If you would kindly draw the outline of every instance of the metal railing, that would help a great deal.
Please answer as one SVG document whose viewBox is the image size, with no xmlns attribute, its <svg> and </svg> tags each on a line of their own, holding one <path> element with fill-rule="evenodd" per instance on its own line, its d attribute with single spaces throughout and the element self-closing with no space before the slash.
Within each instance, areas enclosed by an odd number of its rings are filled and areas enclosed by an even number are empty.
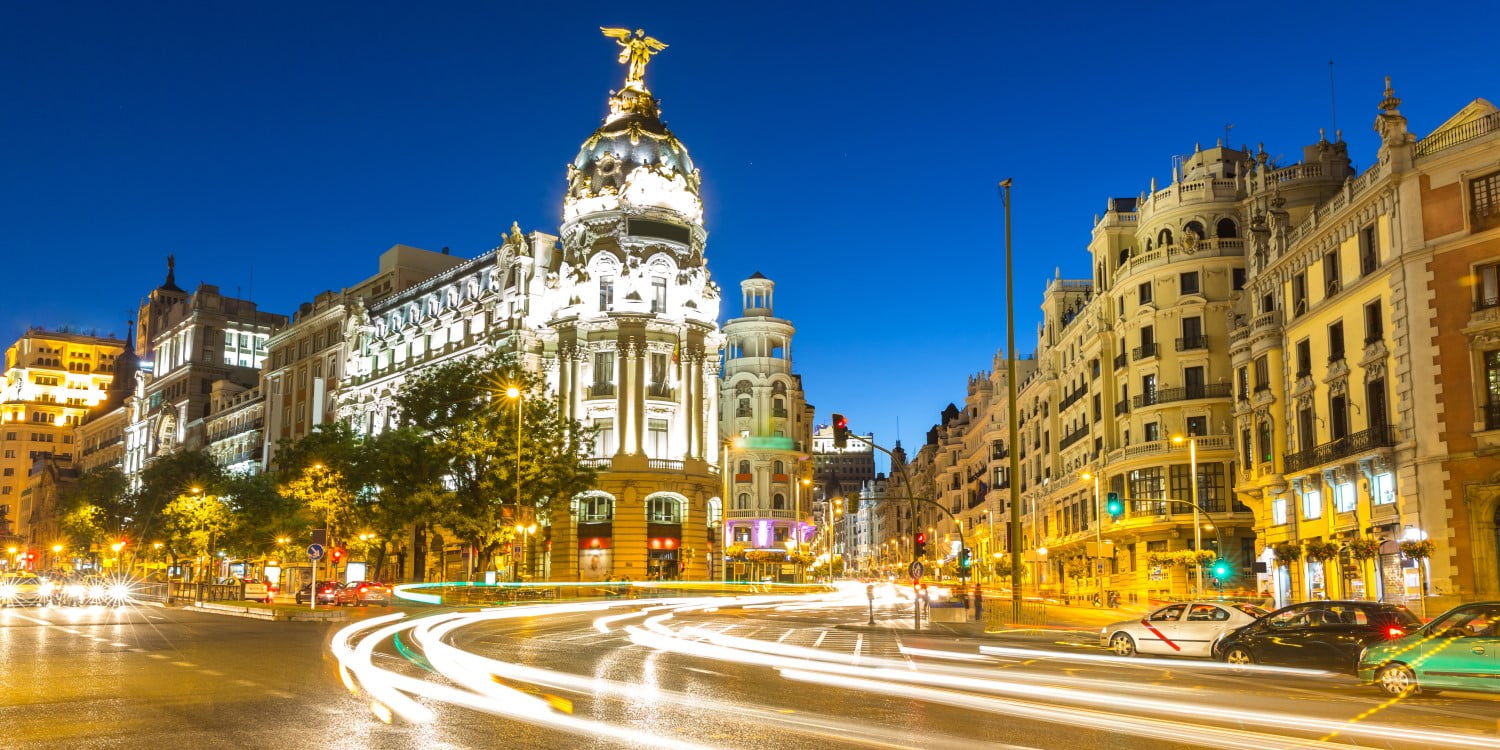
<svg viewBox="0 0 1500 750">
<path fill-rule="evenodd" d="M 1415 156 L 1426 156 L 1477 138 L 1500 128 L 1500 112 L 1495 112 L 1420 140 L 1415 147 Z"/>
<path fill-rule="evenodd" d="M 1089 429 L 1087 423 L 1084 426 L 1062 438 L 1058 444 L 1058 449 L 1063 450 L 1075 444 L 1089 434 Z"/>
<path fill-rule="evenodd" d="M 1060 401 L 1058 409 L 1060 411 L 1069 407 L 1084 398 L 1087 394 L 1087 387 L 1081 387 L 1066 396 Z"/>
<path fill-rule="evenodd" d="M 1336 461 L 1375 448 L 1394 446 L 1394 430 L 1388 425 L 1377 425 L 1366 430 L 1319 445 L 1314 448 L 1287 455 L 1284 459 L 1284 471 L 1291 472 Z"/>
<path fill-rule="evenodd" d="M 610 397 L 615 396 L 615 385 L 612 383 L 596 383 L 589 386 L 587 390 L 587 399 Z"/>
<path fill-rule="evenodd" d="M 1121 416 L 1130 412 L 1130 405 L 1128 400 L 1123 399 L 1116 402 L 1114 411 L 1116 416 Z"/>
<path fill-rule="evenodd" d="M 1126 367 L 1128 360 L 1127 356 L 1124 352 L 1115 356 L 1113 361 L 1114 367 L 1117 370 Z"/>
<path fill-rule="evenodd" d="M 1157 356 L 1158 352 L 1158 347 L 1153 341 L 1152 343 L 1144 344 L 1133 349 L 1133 359 L 1140 360 L 1149 357 Z"/>
<path fill-rule="evenodd" d="M 1196 336 L 1187 336 L 1176 339 L 1176 350 L 1180 352 L 1192 350 L 1205 349 L 1209 349 L 1208 336 L 1204 335 L 1198 335 Z"/>
<path fill-rule="evenodd" d="M 666 399 L 670 400 L 676 398 L 676 390 L 667 384 L 663 383 L 649 383 L 646 390 L 646 394 L 648 398 Z"/>
<path fill-rule="evenodd" d="M 1228 398 L 1231 394 L 1231 384 L 1223 383 L 1171 388 L 1161 388 L 1151 392 L 1134 397 L 1134 406 L 1138 407 L 1155 405 L 1187 400 L 1210 398 Z"/>
</svg>

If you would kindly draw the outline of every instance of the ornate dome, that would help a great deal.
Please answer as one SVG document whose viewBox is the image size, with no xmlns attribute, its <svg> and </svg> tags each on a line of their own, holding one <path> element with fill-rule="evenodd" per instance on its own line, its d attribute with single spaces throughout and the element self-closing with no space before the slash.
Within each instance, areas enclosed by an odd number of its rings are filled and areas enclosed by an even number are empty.
<svg viewBox="0 0 1500 750">
<path fill-rule="evenodd" d="M 656 104 L 649 96 L 628 89 L 611 97 L 611 114 L 583 144 L 568 171 L 568 191 L 564 207 L 564 220 L 571 220 L 588 213 L 626 208 L 653 208 L 671 210 L 696 223 L 701 221 L 702 209 L 699 193 L 699 175 L 685 146 L 660 120 Z"/>
</svg>

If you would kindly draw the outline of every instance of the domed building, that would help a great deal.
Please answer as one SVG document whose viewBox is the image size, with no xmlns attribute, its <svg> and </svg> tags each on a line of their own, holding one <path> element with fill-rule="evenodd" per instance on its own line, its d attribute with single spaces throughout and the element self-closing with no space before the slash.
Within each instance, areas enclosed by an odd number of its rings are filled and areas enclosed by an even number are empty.
<svg viewBox="0 0 1500 750">
<path fill-rule="evenodd" d="M 703 258 L 706 239 L 697 170 L 683 145 L 661 120 L 659 109 L 634 65 L 623 89 L 609 97 L 609 113 L 569 163 L 558 236 L 513 226 L 497 248 L 387 296 L 371 299 L 344 326 L 349 356 L 337 411 L 360 431 L 374 434 L 395 422 L 394 395 L 410 374 L 441 361 L 493 351 L 510 352 L 545 376 L 565 415 L 595 430 L 591 461 L 599 474 L 595 488 L 552 506 L 550 517 L 536 518 L 538 531 L 518 541 L 529 546 L 519 557 L 522 576 L 565 581 L 615 579 L 709 579 L 721 517 L 718 431 L 719 293 Z M 467 573 L 457 540 L 418 529 L 411 540 L 410 578 L 450 578 Z"/>
</svg>

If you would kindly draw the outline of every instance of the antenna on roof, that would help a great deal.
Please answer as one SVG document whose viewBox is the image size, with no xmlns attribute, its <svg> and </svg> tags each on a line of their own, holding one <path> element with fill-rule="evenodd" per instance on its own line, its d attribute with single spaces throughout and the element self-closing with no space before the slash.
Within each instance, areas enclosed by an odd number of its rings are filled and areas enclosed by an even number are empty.
<svg viewBox="0 0 1500 750">
<path fill-rule="evenodd" d="M 1335 85 L 1334 70 L 1334 60 L 1330 59 L 1328 63 L 1329 67 L 1330 97 L 1330 105 L 1331 121 L 1332 127 L 1336 134 L 1339 132 L 1337 124 L 1336 113 Z"/>
</svg>

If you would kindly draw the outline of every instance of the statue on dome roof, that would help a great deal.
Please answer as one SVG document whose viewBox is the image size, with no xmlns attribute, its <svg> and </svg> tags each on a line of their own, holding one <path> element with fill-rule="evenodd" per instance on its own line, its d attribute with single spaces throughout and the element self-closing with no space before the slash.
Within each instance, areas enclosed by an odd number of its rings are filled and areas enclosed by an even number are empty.
<svg viewBox="0 0 1500 750">
<path fill-rule="evenodd" d="M 669 46 L 654 38 L 645 36 L 643 29 L 636 29 L 633 34 L 628 29 L 601 27 L 601 32 L 607 37 L 614 39 L 622 49 L 618 61 L 628 65 L 624 89 L 647 93 L 644 81 L 644 71 L 651 58 Z"/>
</svg>

